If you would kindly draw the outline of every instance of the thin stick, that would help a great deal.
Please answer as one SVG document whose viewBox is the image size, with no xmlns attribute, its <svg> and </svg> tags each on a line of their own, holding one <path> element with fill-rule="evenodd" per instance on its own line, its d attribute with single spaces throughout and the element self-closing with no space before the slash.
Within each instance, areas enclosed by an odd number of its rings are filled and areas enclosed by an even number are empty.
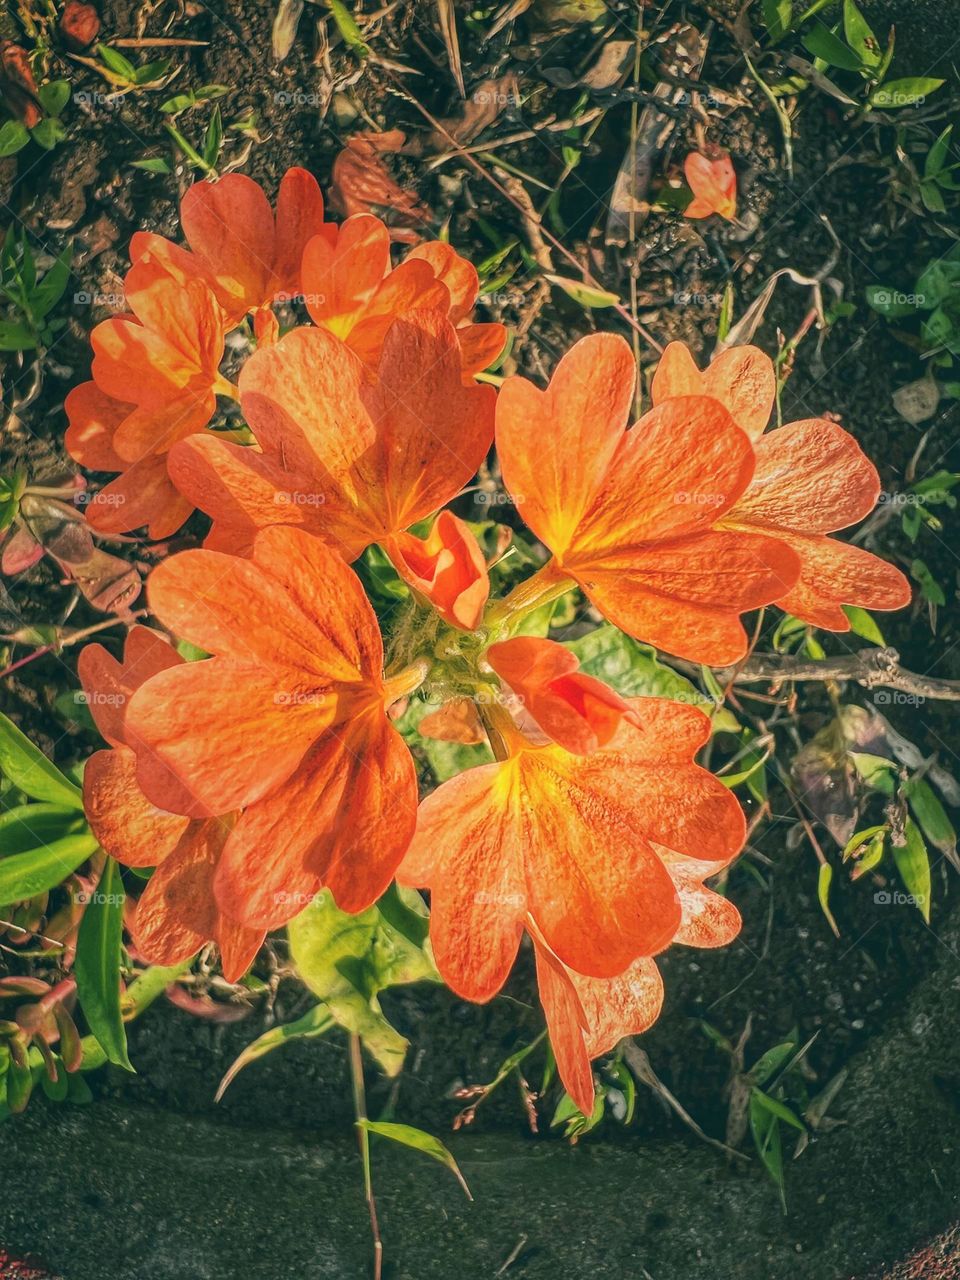
<svg viewBox="0 0 960 1280">
<path fill-rule="evenodd" d="M 379 1228 L 372 1178 L 369 1131 L 363 1126 L 358 1124 L 358 1139 L 363 1166 L 364 1190 L 369 1212 L 374 1250 L 374 1280 L 381 1280 L 382 1273 L 383 1249 Z M 360 1037 L 352 1032 L 349 1039 L 350 1065 L 356 1121 L 367 1121 L 364 1080 Z"/>
<path fill-rule="evenodd" d="M 761 654 L 753 656 L 740 668 L 726 668 L 715 673 L 721 683 L 729 679 L 735 684 L 764 682 L 807 681 L 827 682 L 842 680 L 853 680 L 868 689 L 883 687 L 898 690 L 911 696 L 934 700 L 960 701 L 960 681 L 936 678 L 911 672 L 900 667 L 898 651 L 889 647 L 862 650 L 842 657 L 808 660 L 788 655 Z"/>
</svg>

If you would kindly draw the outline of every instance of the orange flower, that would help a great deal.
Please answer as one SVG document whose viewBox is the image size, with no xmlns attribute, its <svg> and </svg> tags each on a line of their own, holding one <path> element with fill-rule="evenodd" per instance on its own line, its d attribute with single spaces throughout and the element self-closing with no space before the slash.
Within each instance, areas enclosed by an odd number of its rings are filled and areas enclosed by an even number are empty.
<svg viewBox="0 0 960 1280">
<path fill-rule="evenodd" d="M 385 547 L 397 570 L 416 592 L 426 598 L 445 621 L 467 631 L 474 631 L 479 625 L 489 593 L 490 583 L 482 551 L 468 525 L 445 509 L 439 515 L 427 537 L 420 539 L 409 533 L 398 533 Z"/>
<path fill-rule="evenodd" d="M 242 810 L 227 837 L 216 869 L 215 894 L 221 912 L 251 928 L 269 929 L 297 915 L 322 886 L 330 888 L 340 908 L 356 913 L 374 902 L 388 885 L 412 835 L 416 819 L 417 778 L 410 753 L 385 714 L 385 707 L 420 683 L 420 671 L 383 682 L 382 645 L 376 619 L 357 578 L 337 554 L 301 530 L 274 527 L 257 536 L 250 560 L 199 550 L 176 555 L 155 568 L 148 585 L 151 608 L 169 630 L 215 656 L 156 674 L 136 692 L 127 715 L 127 734 L 138 755 L 137 781 L 153 804 L 198 818 Z"/>
<path fill-rule="evenodd" d="M 682 919 L 679 893 L 663 850 L 683 868 L 693 856 L 723 865 L 739 851 L 745 835 L 744 817 L 734 796 L 693 759 L 709 735 L 709 720 L 700 710 L 659 699 L 639 699 L 607 746 L 587 756 L 575 756 L 556 746 L 537 747 L 519 734 L 502 707 L 488 708 L 509 756 L 500 762 L 470 769 L 447 781 L 421 803 L 414 839 L 397 875 L 402 883 L 431 889 L 431 935 L 438 968 L 451 989 L 471 1000 L 486 1001 L 499 991 L 511 967 L 525 926 L 532 928 L 565 966 L 593 978 L 616 978 L 639 957 L 654 955 L 676 936 Z"/>
<path fill-rule="evenodd" d="M 140 625 L 129 632 L 120 664 L 100 645 L 88 645 L 82 652 L 77 666 L 92 716 L 111 749 L 99 751 L 87 761 L 84 776 L 84 803 L 90 826 L 105 850 L 127 866 L 157 868 L 138 902 L 131 931 L 138 951 L 153 964 L 172 965 L 188 958 L 210 939 L 217 941 L 227 981 L 235 981 L 248 969 L 265 935 L 227 920 L 217 909 L 213 899 L 213 880 L 219 856 L 233 820 L 215 816 L 196 821 L 155 807 L 140 790 L 136 777 L 136 759 L 126 725 L 126 709 L 135 691 L 154 674 L 180 666 L 183 660 L 162 636 Z"/>
<path fill-rule="evenodd" d="M 303 287 L 306 307 L 314 322 L 342 339 L 368 365 L 376 367 L 385 335 L 394 319 L 416 310 L 444 309 L 457 329 L 464 378 L 469 382 L 501 353 L 507 333 L 498 323 L 472 324 L 467 321 L 479 293 L 479 278 L 475 268 L 448 245 L 437 241 L 414 248 L 399 266 L 391 270 L 389 230 L 382 221 L 369 214 L 355 214 L 331 235 L 317 235 L 307 244 L 303 258 Z"/>
<path fill-rule="evenodd" d="M 97 495 L 87 512 L 91 525 L 105 532 L 122 532 L 148 523 L 152 537 L 166 537 L 181 525 L 192 508 L 180 499 L 167 476 L 164 456 L 175 441 L 204 429 L 215 411 L 217 394 L 233 397 L 236 389 L 218 372 L 224 349 L 222 312 L 210 289 L 202 280 L 176 281 L 153 262 L 140 262 L 129 271 L 124 287 L 132 314 L 108 319 L 93 329 L 93 383 L 82 384 L 69 395 L 65 404 L 69 421 L 66 443 L 73 456 L 84 465 L 123 472 L 120 478 Z"/>
<path fill-rule="evenodd" d="M 687 154 L 684 164 L 685 177 L 694 197 L 684 211 L 684 216 L 693 219 L 705 218 L 715 213 L 732 222 L 736 216 L 737 192 L 736 174 L 729 155 L 726 151 L 713 161 L 698 151 Z"/>
<path fill-rule="evenodd" d="M 638 957 L 624 972 L 612 978 L 588 978 L 564 966 L 537 933 L 532 930 L 539 991 L 559 1074 L 566 1089 L 583 1113 L 590 1116 L 595 1101 L 591 1060 L 611 1051 L 623 1037 L 642 1033 L 658 1019 L 663 1000 L 663 983 L 655 961 L 649 957 Z M 742 922 L 735 905 L 705 887 L 703 880 L 722 869 L 717 864 L 677 856 L 662 848 L 656 849 L 673 881 L 680 901 L 681 923 L 671 942 L 700 947 L 716 947 L 729 944 L 737 935 Z"/>
<path fill-rule="evenodd" d="M 715 666 L 735 662 L 746 653 L 747 639 L 738 615 L 783 596 L 795 583 L 800 570 L 796 553 L 780 541 L 749 531 L 717 527 L 751 483 L 755 464 L 749 439 L 720 402 L 699 394 L 659 404 L 627 431 L 637 372 L 628 343 L 614 335 L 591 335 L 579 341 L 561 360 L 545 392 L 519 376 L 506 379 L 497 404 L 497 446 L 505 482 L 530 528 L 555 553 L 542 581 L 575 579 L 599 611 L 624 631 L 679 656 Z"/>
<path fill-rule="evenodd" d="M 155 234 L 140 232 L 131 239 L 132 262 L 152 261 L 181 283 L 200 278 L 206 281 L 223 308 L 226 328 L 232 328 L 251 311 L 259 338 L 276 337 L 276 322 L 271 310 L 272 302 L 301 294 L 301 265 L 305 244 L 316 235 L 334 237 L 337 228 L 324 222 L 323 198 L 315 178 L 303 168 L 289 168 L 280 183 L 275 216 L 264 190 L 248 176 L 230 173 L 213 183 L 204 180 L 189 187 L 181 202 L 180 221 L 190 252 Z"/>
<path fill-rule="evenodd" d="M 521 636 L 489 647 L 484 656 L 495 672 L 521 700 L 525 709 L 549 738 L 574 754 L 588 754 L 607 744 L 616 732 L 624 715 L 630 713 L 630 704 L 602 681 L 578 671 L 579 661 L 573 653 L 558 643 L 536 637 Z"/>
<path fill-rule="evenodd" d="M 769 534 L 794 550 L 801 564 L 797 583 L 775 600 L 779 606 L 811 625 L 838 631 L 849 631 L 849 622 L 841 606 L 846 603 L 874 610 L 894 610 L 911 602 L 910 584 L 898 569 L 864 550 L 824 536 L 860 521 L 874 508 L 881 489 L 876 469 L 851 435 L 835 423 L 821 418 L 798 421 L 763 435 L 775 399 L 776 381 L 771 359 L 753 346 L 735 347 L 723 353 L 701 374 L 687 348 L 677 341 L 667 346 L 652 382 L 653 404 L 662 405 L 679 396 L 709 395 L 724 405 L 753 441 L 758 465 L 749 486 L 718 523 L 719 528 Z"/>
<path fill-rule="evenodd" d="M 66 447 L 71 456 L 88 470 L 119 471 L 120 475 L 94 495 L 87 509 L 88 522 L 101 533 L 120 533 L 146 525 L 150 537 L 156 541 L 176 533 L 194 508 L 178 491 L 169 477 L 165 454 L 148 454 L 138 461 L 129 463 L 117 454 L 112 443 L 115 432 L 136 407 L 116 400 L 103 393 L 92 380 L 70 390 L 64 405 L 69 423 L 65 438 Z"/>
<path fill-rule="evenodd" d="M 495 393 L 491 386 L 466 386 L 461 382 L 459 350 L 454 329 L 442 312 L 415 312 L 394 322 L 386 334 L 375 376 L 337 339 L 323 329 L 300 328 L 249 358 L 240 376 L 241 407 L 261 452 L 207 436 L 181 442 L 170 454 L 170 474 L 180 491 L 215 519 L 207 546 L 241 553 L 248 548 L 258 528 L 280 524 L 298 525 L 326 539 L 351 561 L 373 542 L 386 542 L 446 504 L 473 477 L 492 440 Z"/>
</svg>

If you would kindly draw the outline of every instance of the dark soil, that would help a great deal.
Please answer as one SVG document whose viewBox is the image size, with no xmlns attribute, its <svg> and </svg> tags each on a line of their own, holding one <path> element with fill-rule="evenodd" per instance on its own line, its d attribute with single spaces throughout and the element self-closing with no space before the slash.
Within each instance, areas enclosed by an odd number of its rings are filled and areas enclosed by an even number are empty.
<svg viewBox="0 0 960 1280">
<path fill-rule="evenodd" d="M 668 999 L 663 1017 L 642 1041 L 658 1075 L 709 1134 L 724 1136 L 729 1062 L 704 1034 L 701 1019 L 735 1040 L 751 1018 L 747 1062 L 794 1033 L 818 1036 L 808 1056 L 813 1093 L 844 1067 L 852 1072 L 830 1114 L 844 1120 L 787 1169 L 788 1215 L 756 1161 L 741 1173 L 697 1140 L 644 1088 L 630 1130 L 609 1122 L 574 1149 L 530 1132 L 512 1080 L 483 1105 L 473 1129 L 452 1141 L 477 1200 L 467 1207 L 451 1180 L 412 1153 L 376 1151 L 390 1280 L 494 1276 L 522 1241 L 505 1275 L 530 1280 L 550 1275 L 847 1279 L 886 1265 L 943 1230 L 959 1215 L 960 1083 L 955 1058 L 960 973 L 956 873 L 937 865 L 931 927 L 914 910 L 875 902 L 875 885 L 838 880 L 831 899 L 842 937 L 833 938 L 816 899 L 817 864 L 807 841 L 786 841 L 795 819 L 783 795 L 727 887 L 746 921 L 740 940 L 717 954 L 674 949 L 662 959 Z M 28 1116 L 2 1129 L 7 1158 L 0 1207 L 0 1244 L 36 1253 L 70 1280 L 366 1275 L 369 1256 L 344 1043 L 337 1037 L 290 1046 L 243 1072 L 217 1106 L 212 1093 L 232 1059 L 268 1024 L 258 1006 L 240 1023 L 208 1023 L 164 1004 L 130 1029 L 136 1078 L 110 1068 L 91 1080 L 97 1102 L 82 1113 L 32 1103 Z M 886 489 L 901 489 L 923 430 L 932 431 L 916 475 L 960 467 L 957 402 L 944 400 L 935 419 L 912 427 L 893 410 L 891 392 L 921 375 L 918 355 L 862 302 L 869 283 L 909 286 L 926 263 L 949 247 L 942 220 L 907 217 L 890 199 L 894 128 L 851 123 L 830 97 L 808 90 L 794 122 L 794 178 L 786 176 L 777 122 L 744 67 L 728 26 L 739 4 L 672 4 L 669 18 L 716 19 L 705 75 L 711 85 L 744 95 L 750 108 L 714 114 L 709 136 L 733 153 L 747 231 L 655 214 L 644 224 L 636 263 L 639 319 L 660 343 L 682 336 L 705 358 L 714 346 L 722 290 L 733 281 L 736 320 L 778 268 L 815 275 L 840 242 L 832 275 L 857 312 L 801 342 L 783 401 L 784 420 L 836 413 L 877 463 Z M 289 164 L 304 164 L 325 184 L 344 137 L 357 127 L 402 128 L 415 145 L 394 169 L 449 226 L 451 243 L 477 261 L 493 248 L 482 227 L 525 240 L 523 220 L 496 188 L 458 158 L 430 168 L 430 126 L 397 84 L 440 120 L 459 113 L 432 4 L 399 4 L 372 47 L 423 74 L 403 76 L 372 65 L 354 85 L 356 63 L 341 46 L 329 56 L 338 91 L 330 104 L 330 71 L 315 64 L 317 7 L 307 6 L 291 53 L 277 70 L 269 53 L 274 4 L 219 0 L 187 7 L 168 27 L 149 17 L 145 32 L 208 41 L 208 47 L 174 52 L 185 68 L 168 92 L 215 82 L 233 86 L 222 102 L 226 121 L 253 106 L 259 133 L 243 169 L 272 189 Z M 64 465 L 62 397 L 87 372 L 89 328 L 115 309 L 130 235 L 141 226 L 175 235 L 177 192 L 192 176 L 164 177 L 130 168 L 131 160 L 169 154 L 156 95 L 129 95 L 115 108 L 96 100 L 105 87 L 95 75 L 71 64 L 70 139 L 51 156 L 24 152 L 7 202 L 52 253 L 69 237 L 78 245 L 69 324 L 22 432 L 4 442 L 3 467 L 23 461 L 37 478 Z M 523 957 L 506 996 L 479 1008 L 432 988 L 387 993 L 384 1008 L 412 1045 L 398 1086 L 369 1075 L 370 1106 L 447 1138 L 460 1086 L 492 1080 L 504 1058 L 542 1030 L 529 957 Z M 466 21 L 474 5 L 456 5 L 468 91 L 509 69 L 518 72 L 524 106 L 510 106 L 488 137 L 534 127 L 538 137 L 495 152 L 548 187 L 528 187 L 540 205 L 562 169 L 558 143 L 541 122 L 569 115 L 580 91 L 555 89 L 544 69 L 590 66 L 593 39 L 583 27 L 555 35 L 525 24 L 483 46 Z M 603 248 L 607 201 L 629 133 L 630 104 L 613 103 L 560 200 L 568 247 L 622 297 L 629 298 L 632 252 Z M 933 634 L 924 608 L 883 620 L 884 633 L 913 671 L 960 678 L 955 533 L 948 510 L 943 531 L 911 546 L 891 522 L 878 549 L 907 566 L 919 554 L 948 594 Z M 896 75 L 947 74 L 943 106 L 958 99 L 950 49 L 956 42 L 956 6 L 924 0 L 873 0 L 862 7 L 879 31 L 897 20 Z M 2 689 L 1 706 L 62 763 L 84 757 L 96 740 L 55 712 L 54 699 L 74 676 L 70 651 L 26 665 Z M 587 311 L 555 289 L 507 366 L 543 378 L 563 348 L 592 327 L 626 330 L 612 311 Z M 960 734 L 949 704 L 882 707 L 898 730 L 951 769 L 960 765 Z M 9 585 L 12 607 L 28 622 L 59 620 L 70 594 L 44 564 Z M 769 351 L 799 328 L 810 305 L 809 290 L 782 280 L 756 340 Z M 529 318 L 538 284 L 521 270 L 485 309 L 515 328 Z M 805 688 L 799 729 L 807 739 L 831 712 L 827 697 Z M 107 37 L 135 35 L 136 12 L 109 0 L 102 11 Z M 665 166 L 673 170 L 696 142 L 693 115 L 680 121 Z M 309 1003 L 296 986 L 282 986 L 275 1014 L 285 1022 Z M 829 653 L 862 647 L 856 637 L 825 637 Z M 70 625 L 91 625 L 99 617 L 81 601 Z M 636 6 L 612 5 L 629 38 Z M 201 110 L 180 122 L 194 140 L 207 116 Z M 641 363 L 652 369 L 657 352 L 641 343 Z M 544 1060 L 527 1063 L 535 1088 Z"/>
</svg>

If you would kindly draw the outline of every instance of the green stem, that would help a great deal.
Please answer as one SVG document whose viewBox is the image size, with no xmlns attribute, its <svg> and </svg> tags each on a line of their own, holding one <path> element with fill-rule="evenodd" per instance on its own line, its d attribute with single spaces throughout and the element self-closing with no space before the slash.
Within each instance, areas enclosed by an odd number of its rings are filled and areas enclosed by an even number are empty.
<svg viewBox="0 0 960 1280">
<path fill-rule="evenodd" d="M 493 636 L 500 628 L 512 629 L 525 616 L 553 600 L 560 598 L 575 586 L 575 581 L 564 573 L 552 558 L 530 577 L 521 582 L 503 599 L 495 602 L 487 611 L 482 625 Z"/>
<path fill-rule="evenodd" d="M 363 1165 L 364 1191 L 369 1213 L 374 1250 L 374 1280 L 381 1280 L 383 1256 L 383 1247 L 379 1229 L 372 1177 L 369 1131 L 359 1122 L 367 1120 L 364 1080 L 360 1037 L 352 1032 L 349 1038 L 349 1050 L 353 1096 L 359 1146 Z"/>
</svg>

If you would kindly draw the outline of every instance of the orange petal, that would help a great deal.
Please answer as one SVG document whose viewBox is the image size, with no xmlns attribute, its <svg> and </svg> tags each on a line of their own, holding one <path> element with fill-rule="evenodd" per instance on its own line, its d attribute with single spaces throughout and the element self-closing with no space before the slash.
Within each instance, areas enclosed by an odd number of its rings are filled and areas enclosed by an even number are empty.
<svg viewBox="0 0 960 1280">
<path fill-rule="evenodd" d="M 335 700 L 323 691 L 308 686 L 299 688 L 283 672 L 212 658 L 158 674 L 137 691 L 129 703 L 125 727 L 128 740 L 138 754 L 138 783 L 150 800 L 166 809 L 198 817 L 214 816 L 255 803 L 290 777 L 316 739 L 335 717 Z"/>
<path fill-rule="evenodd" d="M 903 608 L 910 603 L 912 596 L 910 582 L 899 569 L 865 550 L 824 536 L 794 534 L 778 531 L 777 535 L 799 556 L 801 567 L 800 578 L 793 589 L 776 601 L 780 607 L 811 625 L 835 631 L 848 631 L 851 625 L 840 605 L 853 605 L 870 610 L 887 611 Z"/>
<path fill-rule="evenodd" d="M 599 611 L 622 630 L 679 657 L 718 667 L 741 660 L 747 649 L 747 638 L 738 614 L 782 598 L 799 578 L 800 562 L 795 552 L 779 538 L 717 530 L 640 550 L 611 554 L 571 571 Z"/>
<path fill-rule="evenodd" d="M 421 260 L 428 264 L 436 277 L 446 286 L 450 296 L 449 318 L 456 325 L 470 314 L 479 293 L 479 276 L 473 264 L 459 254 L 447 243 L 435 240 L 415 246 L 408 253 L 404 261 Z"/>
<path fill-rule="evenodd" d="M 664 861 L 677 889 L 682 913 L 681 924 L 672 942 L 702 948 L 713 948 L 728 945 L 740 932 L 742 921 L 737 907 L 725 897 L 707 888 L 703 882 L 723 868 L 721 864 L 679 855 L 667 849 L 658 847 L 657 852 Z"/>
<path fill-rule="evenodd" d="M 132 628 L 126 638 L 122 663 L 117 661 L 101 644 L 87 644 L 78 658 L 78 673 L 92 717 L 103 737 L 115 747 L 126 743 L 123 725 L 126 707 L 134 691 L 157 672 L 182 664 L 183 660 L 165 637 L 150 628 L 138 625 Z"/>
<path fill-rule="evenodd" d="M 357 319 L 347 338 L 350 347 L 368 368 L 375 369 L 378 365 L 385 335 L 395 320 L 418 309 L 426 310 L 433 309 L 445 314 L 449 306 L 449 294 L 445 286 L 435 278 L 428 264 L 416 261 L 403 263 L 386 276 Z"/>
<path fill-rule="evenodd" d="M 736 215 L 737 184 L 735 171 L 728 152 L 713 160 L 698 152 L 692 152 L 687 155 L 684 165 L 685 178 L 695 197 L 695 201 L 684 210 L 687 217 L 703 217 L 715 212 L 728 220 L 734 220 Z"/>
<path fill-rule="evenodd" d="M 301 293 L 301 268 L 305 247 L 315 234 L 335 235 L 332 225 L 324 223 L 324 204 L 320 187 L 312 174 L 300 167 L 292 167 L 284 174 L 279 187 L 276 206 L 276 225 L 272 279 L 273 291 L 293 296 Z"/>
<path fill-rule="evenodd" d="M 518 637 L 490 646 L 485 656 L 492 668 L 522 700 L 525 708 L 550 739 L 576 754 L 587 754 L 610 740 L 630 705 L 601 681 L 579 672 L 578 658 L 560 644 L 536 637 Z"/>
<path fill-rule="evenodd" d="M 504 984 L 518 950 L 528 901 L 522 867 L 523 845 L 522 822 L 510 791 L 510 773 L 500 774 L 504 766 L 493 764 L 463 771 L 421 801 L 414 838 L 396 876 L 404 884 L 430 887 L 432 902 L 430 932 L 437 965 L 447 984 L 463 998 L 481 1002 L 491 999 Z"/>
<path fill-rule="evenodd" d="M 663 984 L 655 961 L 646 957 L 633 962 L 623 974 L 607 979 L 587 978 L 568 969 L 534 936 L 539 991 L 561 1080 L 570 1095 L 585 1115 L 592 1114 L 595 1096 L 591 1060 L 612 1049 L 626 1036 L 641 1034 L 658 1019 L 663 1000 Z"/>
<path fill-rule="evenodd" d="M 162 810 L 146 799 L 137 782 L 136 757 L 126 746 L 95 752 L 86 762 L 83 787 L 85 812 L 92 831 L 105 850 L 125 865 L 137 867 L 155 866 L 162 862 L 176 845 L 189 824 L 187 818 Z"/>
<path fill-rule="evenodd" d="M 132 312 L 146 329 L 162 338 L 172 354 L 169 358 L 172 369 L 178 358 L 181 365 L 193 373 L 203 373 L 211 382 L 224 353 L 224 314 L 212 291 L 203 279 L 197 278 L 183 282 L 171 278 L 165 271 L 142 261 L 131 266 L 124 283 L 125 294 Z M 138 393 L 139 381 L 131 385 L 135 404 L 148 403 Z"/>
<path fill-rule="evenodd" d="M 302 284 L 307 310 L 315 324 L 327 328 L 338 337 L 345 338 L 361 316 L 390 268 L 390 241 L 388 229 L 379 219 L 367 214 L 359 214 L 345 220 L 334 241 L 327 235 L 315 236 L 305 246 L 302 263 Z"/>
<path fill-rule="evenodd" d="M 277 524 L 296 525 L 322 536 L 329 536 L 324 495 L 303 487 L 312 483 L 285 472 L 279 462 L 250 448 L 233 444 L 209 433 L 194 435 L 175 444 L 168 456 L 167 467 L 173 484 L 195 506 L 213 517 L 213 526 L 204 543 L 206 549 L 223 551 L 238 555 L 250 554 L 257 531 Z"/>
<path fill-rule="evenodd" d="M 727 522 L 807 534 L 822 534 L 842 529 L 864 518 L 874 507 L 881 491 L 877 471 L 850 434 L 832 421 L 817 419 L 796 422 L 766 434 L 756 444 L 756 471 L 746 492 L 727 516 Z"/>
<path fill-rule="evenodd" d="M 218 283 L 222 291 L 233 300 L 237 309 L 250 310 L 271 300 L 275 241 L 274 217 L 265 193 L 257 183 L 245 175 L 230 172 L 215 183 L 207 181 L 193 183 L 181 200 L 180 217 L 184 234 L 192 250 Z"/>
<path fill-rule="evenodd" d="M 216 411 L 216 396 L 211 386 L 191 387 L 167 399 L 133 410 L 119 426 L 114 436 L 114 446 L 124 461 L 122 467 L 146 459 L 149 455 L 164 453 L 178 440 L 203 430 Z"/>
<path fill-rule="evenodd" d="M 172 965 L 187 959 L 208 941 L 216 940 L 221 948 L 223 970 L 226 981 L 236 981 L 245 973 L 263 941 L 264 932 L 248 929 L 224 919 L 217 910 L 213 892 L 214 875 L 218 860 L 233 823 L 220 819 L 210 819 L 203 822 L 191 823 L 177 847 L 153 875 L 138 903 L 132 930 L 134 943 L 145 959 L 155 964 Z"/>
<path fill-rule="evenodd" d="M 488 368 L 502 353 L 507 341 L 507 331 L 504 325 L 494 322 L 462 325 L 456 330 L 461 352 L 461 363 L 464 376 L 470 378 Z"/>
<path fill-rule="evenodd" d="M 101 533 L 123 533 L 146 525 L 151 539 L 161 540 L 170 536 L 182 526 L 193 510 L 193 505 L 180 494 L 169 476 L 164 456 L 152 456 L 131 464 L 121 464 L 127 469 L 91 498 L 86 513 L 88 523 Z"/>
<path fill-rule="evenodd" d="M 446 622 L 469 631 L 475 630 L 480 622 L 489 593 L 490 583 L 482 550 L 466 523 L 445 509 L 439 515 L 427 537 L 423 540 L 408 533 L 400 533 L 389 543 L 388 551 L 398 571 L 411 587 L 427 599 Z"/>
<path fill-rule="evenodd" d="M 651 383 L 651 395 L 654 406 L 677 396 L 704 395 L 719 400 L 730 413 L 739 427 L 755 440 L 761 436 L 768 423 L 776 395 L 776 377 L 771 358 L 754 346 L 733 347 L 722 353 L 701 374 L 685 344 L 673 341 L 665 349 Z"/>
<path fill-rule="evenodd" d="M 465 745 L 477 745 L 487 741 L 486 735 L 479 717 L 476 706 L 472 699 L 465 697 L 458 697 L 445 702 L 438 710 L 424 715 L 417 726 L 419 733 L 423 736 L 442 741 L 456 742 Z"/>
<path fill-rule="evenodd" d="M 118 426 L 131 411 L 133 406 L 109 397 L 92 380 L 77 386 L 69 392 L 64 403 L 69 425 L 65 434 L 65 446 L 72 457 L 83 466 L 94 470 L 109 471 L 123 470 L 125 464 L 112 446 L 113 436 Z"/>
<path fill-rule="evenodd" d="M 337 728 L 317 743 L 291 780 L 244 812 L 225 849 L 216 880 L 217 899 L 224 913 L 251 926 L 273 928 L 300 913 L 322 885 L 330 888 L 340 909 L 361 912 L 380 896 L 389 883 L 408 844 L 416 821 L 416 772 L 408 749 L 379 708 Z M 291 812 L 310 813 L 310 823 L 290 823 Z"/>
<path fill-rule="evenodd" d="M 540 391 L 524 378 L 512 377 L 503 382 L 497 404 L 497 447 L 505 484 L 520 507 L 524 521 L 557 555 L 566 550 L 581 519 L 600 488 L 624 432 L 633 402 L 637 371 L 630 347 L 622 337 L 594 334 L 580 340 L 561 359 L 546 391 Z"/>
</svg>

